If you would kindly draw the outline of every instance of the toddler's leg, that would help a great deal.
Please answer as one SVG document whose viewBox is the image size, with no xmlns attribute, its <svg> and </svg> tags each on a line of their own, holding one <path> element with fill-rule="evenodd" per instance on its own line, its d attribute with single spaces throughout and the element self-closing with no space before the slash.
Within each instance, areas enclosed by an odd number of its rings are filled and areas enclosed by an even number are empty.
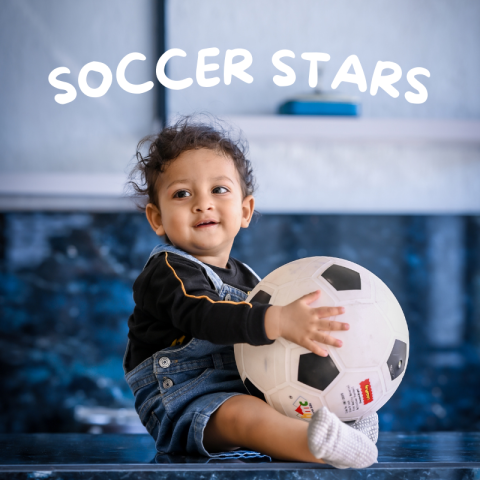
<svg viewBox="0 0 480 480">
<path fill-rule="evenodd" d="M 344 424 L 335 416 L 331 414 L 326 417 L 315 415 L 310 423 L 287 417 L 281 414 L 264 402 L 254 397 L 246 395 L 240 395 L 228 399 L 211 417 L 204 431 L 204 444 L 206 449 L 211 452 L 228 450 L 240 447 L 252 449 L 282 460 L 328 463 L 332 463 L 330 456 L 336 457 L 335 453 L 349 451 L 348 458 L 343 458 L 337 466 L 349 466 L 358 468 L 368 466 L 376 460 L 376 447 L 366 436 Z M 363 455 L 359 463 L 358 449 L 364 450 L 366 441 L 369 464 L 366 465 Z M 335 442 L 340 442 L 339 449 L 335 448 Z M 318 454 L 318 450 L 323 454 L 323 460 Z M 318 458 L 311 453 L 317 453 Z M 326 448 L 321 447 L 326 443 Z"/>
<path fill-rule="evenodd" d="M 307 434 L 308 424 L 303 421 L 287 417 L 281 414 L 264 402 L 255 397 L 247 395 L 237 395 L 224 402 L 211 417 L 204 430 L 204 445 L 207 451 L 211 452 L 231 450 L 240 447 L 258 451 L 278 459 L 324 463 L 313 456 L 308 447 Z"/>
</svg>

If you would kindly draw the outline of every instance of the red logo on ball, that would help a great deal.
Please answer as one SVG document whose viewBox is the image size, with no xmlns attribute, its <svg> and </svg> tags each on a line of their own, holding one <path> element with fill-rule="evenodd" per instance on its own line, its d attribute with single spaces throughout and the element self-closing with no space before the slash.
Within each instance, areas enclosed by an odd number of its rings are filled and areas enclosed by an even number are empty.
<svg viewBox="0 0 480 480">
<path fill-rule="evenodd" d="M 364 404 L 365 405 L 373 401 L 373 394 L 371 385 L 369 379 L 366 379 L 366 380 L 360 383 Z"/>
</svg>

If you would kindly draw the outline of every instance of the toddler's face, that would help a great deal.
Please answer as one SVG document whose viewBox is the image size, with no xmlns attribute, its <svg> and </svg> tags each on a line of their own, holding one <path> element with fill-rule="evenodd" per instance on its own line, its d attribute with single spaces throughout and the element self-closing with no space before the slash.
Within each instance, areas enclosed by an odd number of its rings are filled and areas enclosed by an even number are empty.
<svg viewBox="0 0 480 480">
<path fill-rule="evenodd" d="M 165 172 L 160 175 L 157 185 L 159 211 L 151 203 L 147 208 L 147 216 L 152 226 L 158 235 L 166 234 L 173 245 L 197 257 L 211 257 L 226 258 L 222 266 L 226 263 L 235 237 L 241 227 L 247 227 L 253 213 L 254 201 L 252 196 L 243 197 L 239 175 L 232 159 L 210 149 L 198 149 L 184 152 L 168 166 Z"/>
</svg>

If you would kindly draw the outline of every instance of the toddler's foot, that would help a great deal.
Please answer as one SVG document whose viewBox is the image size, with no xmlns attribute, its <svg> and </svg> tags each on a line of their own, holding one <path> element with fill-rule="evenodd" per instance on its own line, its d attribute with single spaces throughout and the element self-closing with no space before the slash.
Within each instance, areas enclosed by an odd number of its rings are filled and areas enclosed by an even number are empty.
<svg viewBox="0 0 480 480">
<path fill-rule="evenodd" d="M 349 426 L 361 432 L 369 438 L 372 442 L 376 444 L 378 439 L 379 430 L 378 421 L 378 415 L 375 413 L 371 415 L 355 422 L 344 422 Z"/>
<path fill-rule="evenodd" d="M 365 468 L 371 465 L 377 461 L 378 451 L 374 443 L 365 435 L 340 421 L 337 416 L 330 412 L 326 407 L 321 407 L 313 416 L 308 427 L 308 441 L 309 449 L 316 458 L 321 459 L 337 468 Z"/>
</svg>

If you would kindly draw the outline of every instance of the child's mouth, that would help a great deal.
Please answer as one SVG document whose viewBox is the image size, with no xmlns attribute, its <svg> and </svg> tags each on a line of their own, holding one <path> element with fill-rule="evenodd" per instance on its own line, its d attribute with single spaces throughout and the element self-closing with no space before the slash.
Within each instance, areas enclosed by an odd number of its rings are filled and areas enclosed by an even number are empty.
<svg viewBox="0 0 480 480">
<path fill-rule="evenodd" d="M 204 221 L 206 222 L 202 222 L 196 225 L 196 228 L 203 228 L 210 227 L 218 224 L 216 223 L 218 222 L 210 221 Z"/>
</svg>

